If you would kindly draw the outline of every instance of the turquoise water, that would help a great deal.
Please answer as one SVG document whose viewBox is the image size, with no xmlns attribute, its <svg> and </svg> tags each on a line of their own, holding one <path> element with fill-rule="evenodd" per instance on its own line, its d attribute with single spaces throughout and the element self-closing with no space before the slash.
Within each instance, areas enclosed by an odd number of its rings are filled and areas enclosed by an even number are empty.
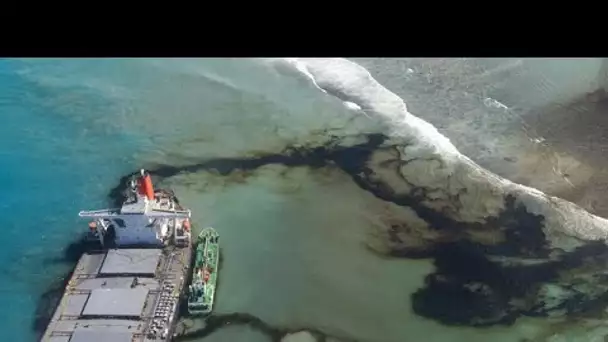
<svg viewBox="0 0 608 342">
<path fill-rule="evenodd" d="M 0 170 L 0 187 L 3 191 L 0 203 L 0 226 L 2 230 L 0 261 L 2 275 L 0 279 L 0 309 L 2 340 L 21 341 L 33 341 L 35 337 L 32 326 L 38 298 L 49 286 L 66 272 L 70 265 L 61 262 L 63 250 L 85 226 L 77 217 L 78 210 L 106 205 L 105 195 L 120 175 L 133 169 L 136 162 L 113 154 L 122 149 L 127 157 L 137 150 L 137 137 L 118 131 L 109 132 L 94 126 L 94 119 L 112 106 L 99 94 L 77 84 L 70 84 L 69 80 L 77 78 L 81 68 L 87 68 L 87 63 L 63 61 L 31 61 L 1 60 L 0 65 L 0 114 L 3 122 L 0 126 L 1 141 L 0 152 L 2 163 Z M 61 80 L 54 86 L 42 84 L 29 77 L 34 68 L 36 73 Z M 72 100 L 63 102 L 64 96 L 71 96 Z M 88 67 L 95 68 L 99 66 L 88 63 Z"/>
<path fill-rule="evenodd" d="M 248 124 L 267 125 L 256 116 L 248 120 L 242 112 L 265 114 L 276 110 L 276 102 L 259 95 L 260 89 L 278 87 L 272 83 L 256 84 L 256 79 L 267 77 L 276 79 L 276 75 L 263 76 L 264 70 L 253 63 L 236 60 L 184 60 L 175 61 L 143 59 L 0 59 L 0 114 L 3 119 L 0 131 L 2 137 L 0 179 L 3 196 L 0 202 L 0 225 L 4 231 L 0 253 L 0 309 L 2 340 L 21 341 L 34 341 L 37 335 L 33 328 L 35 313 L 41 295 L 60 280 L 74 265 L 64 258 L 66 248 L 87 226 L 77 215 L 79 210 L 107 207 L 109 191 L 124 174 L 155 162 L 172 163 L 188 163 L 188 157 L 230 156 L 247 141 L 264 140 L 256 131 L 248 129 Z M 239 86 L 250 87 L 252 92 L 241 92 Z"/>
</svg>

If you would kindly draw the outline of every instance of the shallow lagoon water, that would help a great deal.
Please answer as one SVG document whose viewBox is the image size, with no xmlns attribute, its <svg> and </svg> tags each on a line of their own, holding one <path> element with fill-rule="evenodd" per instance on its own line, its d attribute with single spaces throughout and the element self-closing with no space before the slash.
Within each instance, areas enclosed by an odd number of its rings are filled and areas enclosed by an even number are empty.
<svg viewBox="0 0 608 342">
<path fill-rule="evenodd" d="M 294 143 L 323 140 L 327 129 L 343 127 L 348 117 L 338 114 L 349 109 L 340 101 L 317 90 L 294 70 L 265 60 L 5 60 L 0 63 L 0 83 L 3 87 L 0 108 L 7 124 L 0 126 L 4 140 L 0 151 L 6 164 L 0 173 L 0 183 L 6 190 L 1 209 L 6 246 L 0 250 L 5 276 L 0 279 L 0 303 L 8 340 L 34 341 L 31 323 L 39 295 L 73 265 L 62 261 L 63 249 L 86 225 L 77 218 L 78 210 L 106 207 L 108 192 L 122 176 L 142 166 L 154 168 L 157 164 L 188 165 L 212 158 L 255 156 L 263 152 L 276 153 Z M 213 225 L 222 234 L 223 262 L 216 313 L 251 313 L 273 327 L 290 330 L 313 328 L 344 341 L 520 341 L 524 338 L 543 341 L 561 330 L 544 319 L 523 318 L 510 327 L 471 328 L 447 327 L 412 313 L 410 298 L 434 267 L 429 260 L 387 259 L 369 251 L 368 245 L 375 243 L 376 226 L 395 209 L 359 188 L 345 172 L 333 167 L 316 168 L 269 165 L 250 172 L 235 172 L 225 177 L 205 170 L 177 175 L 162 181 L 174 188 L 184 204 L 192 208 L 197 226 Z M 258 332 L 249 332 L 245 326 L 221 329 L 201 341 L 265 340 Z M 358 126 L 362 131 L 371 122 L 363 115 Z"/>
<path fill-rule="evenodd" d="M 383 215 L 390 215 L 392 206 L 363 191 L 344 172 L 330 168 L 312 171 L 307 168 L 291 168 L 271 166 L 262 168 L 246 177 L 235 180 L 205 172 L 173 178 L 169 183 L 181 196 L 186 203 L 193 203 L 195 221 L 216 227 L 221 232 L 224 258 L 215 312 L 219 314 L 236 312 L 252 314 L 273 326 L 289 329 L 316 328 L 330 336 L 346 341 L 408 341 L 413 340 L 438 341 L 513 341 L 543 333 L 542 323 L 524 319 L 515 327 L 481 329 L 463 328 L 448 328 L 413 314 L 409 296 L 421 286 L 425 277 L 434 267 L 428 260 L 387 259 L 371 252 L 367 245 L 374 243 L 375 226 Z"/>
</svg>

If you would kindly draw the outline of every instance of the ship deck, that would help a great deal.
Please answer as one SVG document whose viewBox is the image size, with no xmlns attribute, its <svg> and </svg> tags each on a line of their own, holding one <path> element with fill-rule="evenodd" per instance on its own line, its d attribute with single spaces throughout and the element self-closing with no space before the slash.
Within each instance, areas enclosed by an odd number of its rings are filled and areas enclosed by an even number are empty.
<svg viewBox="0 0 608 342">
<path fill-rule="evenodd" d="M 190 247 L 179 248 L 171 246 L 163 249 L 137 248 L 112 249 L 107 251 L 94 251 L 83 254 L 74 270 L 69 282 L 41 341 L 47 342 L 93 342 L 110 341 L 114 342 L 155 341 L 169 341 L 179 314 L 180 299 L 187 285 L 188 275 L 192 251 Z M 166 327 L 168 331 L 167 336 L 160 336 Z"/>
</svg>

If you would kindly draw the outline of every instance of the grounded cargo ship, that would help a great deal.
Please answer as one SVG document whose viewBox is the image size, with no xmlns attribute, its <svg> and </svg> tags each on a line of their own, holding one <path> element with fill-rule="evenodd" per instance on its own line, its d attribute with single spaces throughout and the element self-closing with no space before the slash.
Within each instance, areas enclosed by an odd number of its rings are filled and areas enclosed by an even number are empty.
<svg viewBox="0 0 608 342">
<path fill-rule="evenodd" d="M 88 239 L 97 241 L 99 247 L 84 253 L 75 268 L 63 295 L 41 341 L 64 342 L 101 342 L 170 341 L 177 321 L 181 299 L 184 295 L 191 265 L 192 248 L 190 230 L 190 211 L 182 208 L 173 194 L 164 190 L 154 190 L 150 175 L 141 169 L 141 174 L 133 178 L 127 191 L 127 198 L 121 208 L 79 212 L 79 216 L 93 219 L 89 224 Z"/>
<path fill-rule="evenodd" d="M 192 283 L 189 288 L 188 299 L 188 312 L 192 315 L 208 315 L 212 310 L 217 286 L 218 270 L 220 254 L 219 249 L 219 235 L 214 228 L 209 227 L 202 230 L 198 237 L 197 241 L 194 268 L 193 270 Z"/>
</svg>

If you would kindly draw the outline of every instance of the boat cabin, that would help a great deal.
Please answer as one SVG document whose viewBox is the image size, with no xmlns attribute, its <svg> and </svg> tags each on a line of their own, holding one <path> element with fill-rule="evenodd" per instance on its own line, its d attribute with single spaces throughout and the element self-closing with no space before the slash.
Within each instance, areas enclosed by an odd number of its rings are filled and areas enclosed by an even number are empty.
<svg viewBox="0 0 608 342">
<path fill-rule="evenodd" d="M 155 191 L 149 174 L 142 169 L 139 176 L 131 181 L 126 200 L 120 208 L 85 211 L 80 211 L 79 216 L 93 219 L 89 226 L 93 234 L 103 246 L 111 245 L 117 247 L 123 247 L 136 245 L 141 246 L 160 247 L 170 244 L 178 246 L 186 246 L 191 242 L 190 229 L 190 221 L 191 214 L 190 210 L 183 210 L 169 191 L 159 190 Z"/>
</svg>

